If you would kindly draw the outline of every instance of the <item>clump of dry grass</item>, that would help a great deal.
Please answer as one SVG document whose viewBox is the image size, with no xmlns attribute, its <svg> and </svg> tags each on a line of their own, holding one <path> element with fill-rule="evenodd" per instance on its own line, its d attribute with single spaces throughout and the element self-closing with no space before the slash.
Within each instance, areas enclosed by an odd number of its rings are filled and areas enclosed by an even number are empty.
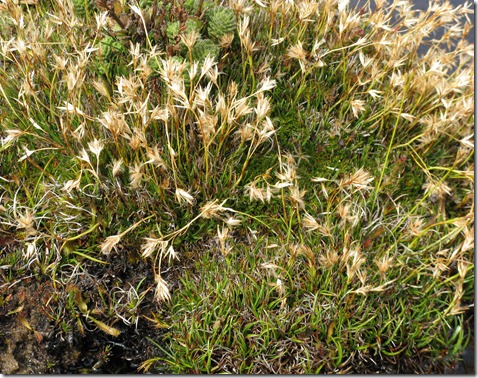
<svg viewBox="0 0 478 378">
<path fill-rule="evenodd" d="M 0 56 L 1 132 L 0 231 L 20 244 L 24 268 L 50 275 L 59 285 L 75 281 L 77 267 L 62 283 L 56 276 L 78 252 L 91 263 L 105 263 L 130 249 L 151 262 L 155 277 L 149 289 L 115 290 L 115 313 L 129 325 L 138 321 L 132 314 L 151 287 L 158 302 L 170 302 L 171 339 L 183 342 L 172 345 L 168 361 L 176 371 L 211 372 L 346 372 L 354 365 L 414 353 L 453 360 L 464 344 L 464 314 L 471 305 L 473 263 L 473 48 L 465 40 L 470 28 L 470 4 L 454 8 L 441 1 L 422 13 L 413 9 L 410 2 L 377 3 L 377 8 L 350 9 L 347 1 L 232 1 L 216 4 L 224 14 L 235 15 L 223 29 L 238 28 L 219 40 L 218 56 L 197 53 L 204 44 L 199 31 L 181 32 L 168 44 L 152 43 L 167 31 L 134 3 L 128 4 L 133 27 L 118 32 L 119 12 L 105 4 L 82 15 L 68 2 L 21 4 L 7 0 L 0 4 Z M 210 250 L 198 259 L 197 276 L 187 275 L 179 284 L 165 274 L 165 264 L 178 264 L 205 246 Z M 170 16 L 186 26 L 182 6 L 182 2 L 168 2 L 174 6 Z M 429 43 L 428 53 L 418 55 L 418 47 Z M 287 361 L 284 350 L 294 350 L 295 357 Z M 442 37 L 433 37 L 438 28 L 445 28 Z M 217 18 L 208 27 L 222 28 Z M 241 315 L 237 330 L 231 326 Z M 154 4 L 150 12 L 163 12 Z"/>
</svg>

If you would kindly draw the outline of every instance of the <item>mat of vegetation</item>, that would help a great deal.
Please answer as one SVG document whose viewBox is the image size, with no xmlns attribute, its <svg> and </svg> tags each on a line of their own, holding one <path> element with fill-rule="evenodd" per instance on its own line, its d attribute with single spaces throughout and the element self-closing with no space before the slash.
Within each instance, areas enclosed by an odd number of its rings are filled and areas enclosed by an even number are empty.
<svg viewBox="0 0 478 378">
<path fill-rule="evenodd" d="M 375 2 L 375 7 L 351 8 L 346 0 L 94 0 L 1 0 L 0 7 L 0 372 L 5 373 L 132 373 L 423 373 L 451 371 L 472 338 L 474 287 L 474 47 L 465 40 L 471 26 L 472 3 L 453 8 L 447 1 L 431 2 L 427 11 L 415 11 L 411 1 Z M 417 48 L 425 43 L 430 46 L 425 55 L 418 55 Z"/>
</svg>

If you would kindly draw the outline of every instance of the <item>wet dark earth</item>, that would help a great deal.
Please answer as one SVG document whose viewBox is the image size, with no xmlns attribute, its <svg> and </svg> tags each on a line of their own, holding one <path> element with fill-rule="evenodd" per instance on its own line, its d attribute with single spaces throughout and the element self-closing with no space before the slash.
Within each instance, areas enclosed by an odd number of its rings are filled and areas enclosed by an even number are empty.
<svg viewBox="0 0 478 378">
<path fill-rule="evenodd" d="M 151 267 L 141 261 L 125 263 L 122 258 L 114 255 L 107 267 L 90 267 L 95 274 L 75 274 L 67 284 L 61 284 L 60 280 L 54 285 L 49 277 L 36 273 L 16 281 L 8 278 L 4 271 L 0 271 L 0 374 L 81 374 L 85 373 L 112 374 L 137 373 L 140 369 L 140 365 L 148 359 L 160 356 L 161 352 L 155 344 L 161 337 L 164 331 L 154 319 L 160 311 L 152 299 L 152 291 L 147 289 L 154 281 Z M 140 306 L 133 308 L 112 303 L 112 287 L 125 289 L 120 293 L 131 293 L 131 286 L 146 293 Z M 161 373 L 163 369 L 159 364 L 153 364 L 148 373 Z M 118 318 L 118 314 L 130 321 L 130 326 Z M 118 302 L 133 303 L 117 296 Z M 87 311 L 80 311 L 81 307 L 86 305 Z M 94 317 L 100 324 L 94 322 L 88 317 Z"/>
<path fill-rule="evenodd" d="M 137 373 L 140 365 L 144 361 L 146 356 L 153 357 L 160 354 L 151 342 L 147 340 L 146 335 L 155 339 L 155 331 L 144 327 L 124 329 L 121 335 L 116 338 L 104 335 L 100 332 L 89 332 L 82 336 L 76 335 L 67 340 L 45 328 L 39 334 L 45 334 L 42 340 L 38 340 L 34 333 L 26 328 L 19 322 L 2 320 L 0 326 L 3 330 L 0 345 L 0 372 L 4 374 L 124 374 L 132 374 Z M 149 372 L 158 373 L 153 367 Z"/>
</svg>

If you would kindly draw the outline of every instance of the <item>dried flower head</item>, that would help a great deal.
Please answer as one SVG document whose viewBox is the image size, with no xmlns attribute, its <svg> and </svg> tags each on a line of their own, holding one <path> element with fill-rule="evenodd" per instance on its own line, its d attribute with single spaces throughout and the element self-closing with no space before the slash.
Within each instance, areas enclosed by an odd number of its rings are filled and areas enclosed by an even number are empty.
<svg viewBox="0 0 478 378">
<path fill-rule="evenodd" d="M 30 260 L 35 254 L 36 256 L 37 249 L 36 244 L 36 240 L 32 241 L 34 242 L 27 242 L 26 245 L 27 247 L 23 254 L 23 258 L 26 260 Z"/>
<path fill-rule="evenodd" d="M 303 208 L 305 204 L 303 198 L 306 192 L 306 190 L 301 190 L 296 186 L 290 186 L 289 188 L 290 194 L 290 198 L 294 204 L 301 208 Z"/>
<path fill-rule="evenodd" d="M 225 221 L 228 226 L 237 226 L 241 224 L 241 222 L 240 220 L 235 218 L 231 216 L 225 220 Z"/>
<path fill-rule="evenodd" d="M 188 203 L 189 205 L 193 205 L 195 204 L 195 200 L 193 196 L 188 192 L 180 188 L 177 188 L 175 192 L 176 200 L 177 198 L 178 203 L 182 204 L 183 203 Z"/>
<path fill-rule="evenodd" d="M 394 257 L 390 257 L 384 256 L 380 259 L 376 259 L 374 260 L 379 272 L 381 277 L 383 278 L 386 273 L 390 268 L 392 266 L 393 258 Z"/>
<path fill-rule="evenodd" d="M 287 57 L 298 60 L 302 72 L 306 72 L 307 58 L 308 54 L 306 50 L 302 47 L 302 43 L 298 40 L 297 44 L 290 47 L 289 48 L 286 54 Z"/>
<path fill-rule="evenodd" d="M 222 206 L 225 204 L 226 200 L 219 204 L 218 205 L 217 200 L 213 200 L 208 202 L 200 208 L 201 216 L 202 217 L 208 219 L 219 216 L 219 214 L 227 210 L 233 210 Z"/>
<path fill-rule="evenodd" d="M 221 253 L 224 256 L 228 255 L 232 249 L 232 247 L 227 245 L 227 240 L 229 236 L 229 228 L 225 227 L 220 228 L 218 224 L 217 229 L 217 236 Z"/>
<path fill-rule="evenodd" d="M 266 202 L 264 201 L 270 202 L 270 201 L 272 197 L 272 191 L 268 184 L 265 189 L 261 188 L 259 188 L 254 181 L 249 184 L 244 186 L 245 191 L 249 196 L 250 201 L 259 200 L 262 202 Z"/>
<path fill-rule="evenodd" d="M 102 126 L 104 126 L 112 135 L 114 139 L 118 138 L 120 136 L 124 136 L 130 134 L 130 130 L 124 118 L 124 114 L 116 110 L 110 110 L 103 113 L 98 120 Z"/>
<path fill-rule="evenodd" d="M 420 236 L 422 233 L 424 226 L 424 220 L 420 217 L 413 217 L 415 218 L 408 220 L 406 230 L 408 235 L 413 236 Z"/>
<path fill-rule="evenodd" d="M 340 217 L 344 223 L 345 222 L 350 223 L 355 226 L 358 220 L 358 216 L 352 212 L 351 205 L 350 203 L 346 203 L 342 202 L 338 205 L 337 210 L 337 212 Z"/>
<path fill-rule="evenodd" d="M 110 254 L 112 249 L 120 242 L 122 235 L 123 234 L 119 234 L 117 235 L 113 235 L 108 237 L 101 243 L 100 248 L 101 252 L 106 255 Z"/>
<path fill-rule="evenodd" d="M 444 181 L 436 182 L 430 178 L 427 183 L 423 185 L 424 190 L 425 188 L 425 193 L 430 195 L 430 201 L 435 202 L 440 201 L 438 202 L 443 202 L 446 198 L 448 196 L 452 194 L 452 190 Z"/>
<path fill-rule="evenodd" d="M 27 209 L 24 214 L 19 214 L 16 218 L 17 224 L 17 228 L 25 230 L 28 235 L 34 235 L 37 233 L 35 229 L 35 218 L 32 212 L 28 209 Z"/>
<path fill-rule="evenodd" d="M 160 253 L 162 253 L 166 250 L 168 243 L 168 242 L 163 240 L 162 238 L 157 238 L 148 237 L 144 238 L 145 242 L 141 246 L 141 252 L 143 257 L 146 258 L 152 256 L 155 251 L 159 249 Z"/>
<path fill-rule="evenodd" d="M 226 34 L 222 36 L 219 43 L 222 48 L 224 49 L 228 49 L 231 45 L 234 39 L 234 34 L 232 33 L 228 34 Z"/>
<path fill-rule="evenodd" d="M 277 278 L 275 283 L 273 285 L 276 291 L 280 297 L 281 297 L 285 296 L 286 292 L 286 287 L 283 282 L 280 278 Z"/>
<path fill-rule="evenodd" d="M 158 274 L 155 276 L 156 288 L 154 298 L 157 302 L 165 301 L 169 301 L 171 298 L 169 289 L 168 289 L 166 281 Z"/>
<path fill-rule="evenodd" d="M 257 146 L 268 140 L 271 140 L 276 131 L 272 123 L 272 122 L 268 116 L 266 116 L 264 120 L 261 123 L 261 128 L 259 129 L 255 129 L 257 130 L 256 135 L 257 135 L 256 144 Z"/>
<path fill-rule="evenodd" d="M 310 17 L 317 11 L 319 4 L 318 2 L 309 0 L 303 0 L 298 3 L 297 4 L 297 8 L 299 19 L 303 22 L 311 22 L 313 21 Z"/>
<path fill-rule="evenodd" d="M 269 113 L 270 109 L 270 103 L 268 98 L 263 96 L 263 92 L 260 92 L 257 96 L 257 104 L 254 110 L 256 114 L 258 120 L 262 119 Z"/>
<path fill-rule="evenodd" d="M 98 158 L 99 158 L 99 156 L 104 147 L 104 146 L 103 142 L 100 141 L 95 138 L 94 140 L 88 143 L 89 150 Z"/>
<path fill-rule="evenodd" d="M 352 100 L 350 104 L 351 104 L 353 114 L 355 118 L 359 118 L 360 114 L 366 109 L 365 105 L 365 101 L 361 100 Z"/>
<path fill-rule="evenodd" d="M 304 216 L 302 221 L 304 226 L 308 231 L 312 231 L 317 230 L 320 226 L 318 222 L 308 213 L 306 212 Z"/>
<path fill-rule="evenodd" d="M 179 260 L 178 254 L 174 248 L 172 244 L 170 244 L 165 253 L 164 256 L 168 258 L 168 263 L 172 262 L 171 261 L 171 259 L 177 259 Z"/>
<path fill-rule="evenodd" d="M 346 265 L 347 275 L 349 282 L 356 276 L 359 270 L 362 265 L 366 260 L 361 253 L 360 249 L 359 248 L 357 249 L 350 249 L 346 255 L 343 255 L 348 257 L 348 260 Z"/>
<path fill-rule="evenodd" d="M 5 133 L 8 135 L 0 140 L 2 145 L 3 146 L 11 142 L 14 142 L 23 135 L 25 134 L 25 131 L 21 130 L 13 129 L 8 129 L 10 130 L 5 130 Z"/>
<path fill-rule="evenodd" d="M 374 177 L 370 175 L 370 173 L 366 171 L 362 168 L 361 168 L 354 173 L 346 176 L 340 180 L 338 184 L 342 188 L 349 186 L 355 187 L 361 190 L 368 189 L 372 188 L 368 185 L 373 181 Z"/>
<path fill-rule="evenodd" d="M 130 184 L 133 189 L 139 188 L 142 178 L 143 178 L 142 165 L 135 162 L 133 167 L 131 168 L 130 169 Z"/>
<path fill-rule="evenodd" d="M 115 177 L 123 172 L 124 172 L 124 167 L 122 158 L 114 161 L 112 170 L 113 176 L 114 177 Z"/>
</svg>

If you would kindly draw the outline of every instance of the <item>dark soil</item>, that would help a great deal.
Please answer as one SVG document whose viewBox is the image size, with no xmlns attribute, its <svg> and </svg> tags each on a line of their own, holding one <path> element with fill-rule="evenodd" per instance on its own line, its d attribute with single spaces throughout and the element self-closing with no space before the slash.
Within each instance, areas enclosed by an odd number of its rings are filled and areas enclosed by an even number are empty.
<svg viewBox="0 0 478 378">
<path fill-rule="evenodd" d="M 137 373 L 141 363 L 151 358 L 161 356 L 161 351 L 152 343 L 159 341 L 164 330 L 156 328 L 154 323 L 146 318 L 153 319 L 153 313 L 160 312 L 152 299 L 152 291 L 148 292 L 146 297 L 136 311 L 137 322 L 129 326 L 115 316 L 109 295 L 111 288 L 116 287 L 127 289 L 134 287 L 145 277 L 140 289 L 144 290 L 153 283 L 150 266 L 143 262 L 130 262 L 126 264 L 117 256 L 113 256 L 106 267 L 90 264 L 90 268 L 96 274 L 80 274 L 66 284 L 57 283 L 53 286 L 52 279 L 39 273 L 24 277 L 20 280 L 7 280 L 3 271 L 0 277 L 0 374 L 113 373 Z M 115 337 L 99 329 L 86 315 L 80 311 L 72 293 L 79 293 L 96 319 L 120 331 L 119 336 Z M 160 364 L 154 364 L 147 372 L 154 373 L 161 373 Z"/>
<path fill-rule="evenodd" d="M 24 321 L 17 319 L 23 315 L 1 316 L 0 325 L 2 331 L 0 342 L 0 372 L 4 374 L 67 374 L 98 373 L 129 374 L 136 373 L 140 364 L 145 360 L 161 354 L 147 338 L 158 339 L 157 331 L 144 322 L 136 329 L 132 327 L 123 327 L 119 324 L 114 324 L 123 332 L 115 338 L 100 331 L 91 332 L 86 330 L 83 336 L 77 332 L 63 334 L 43 315 L 32 307 L 29 311 L 24 308 L 22 312 L 27 316 L 23 317 L 34 331 L 26 327 Z M 156 372 L 152 368 L 150 372 Z"/>
</svg>

